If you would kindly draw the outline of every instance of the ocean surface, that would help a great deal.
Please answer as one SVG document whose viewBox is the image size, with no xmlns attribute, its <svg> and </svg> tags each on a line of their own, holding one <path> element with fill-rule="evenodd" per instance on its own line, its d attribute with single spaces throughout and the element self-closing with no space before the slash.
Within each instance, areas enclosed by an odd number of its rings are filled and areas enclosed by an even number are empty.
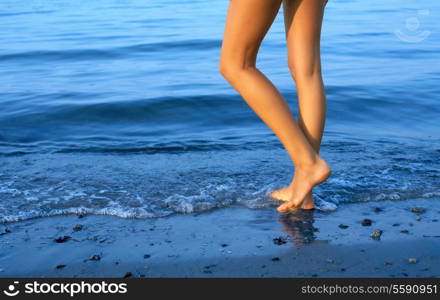
<svg viewBox="0 0 440 300">
<path fill-rule="evenodd" d="M 214 208 L 240 204 L 253 209 L 276 206 L 266 195 L 271 189 L 288 184 L 294 170 L 280 143 L 218 72 L 219 57 L 228 0 L 75 1 L 59 0 L 36 0 L 22 1 L 2 0 L 0 6 L 0 222 L 67 213 L 86 213 L 109 214 L 125 217 L 161 217 L 176 213 L 204 212 Z M 344 203 L 392 199 L 400 202 L 410 198 L 432 198 L 434 202 L 440 195 L 440 34 L 438 24 L 440 1 L 330 0 L 327 5 L 322 32 L 322 63 L 328 103 L 328 112 L 321 154 L 333 168 L 332 178 L 314 189 L 318 209 L 333 210 Z M 282 8 L 261 46 L 257 65 L 281 91 L 297 117 L 296 89 L 288 71 Z"/>
</svg>

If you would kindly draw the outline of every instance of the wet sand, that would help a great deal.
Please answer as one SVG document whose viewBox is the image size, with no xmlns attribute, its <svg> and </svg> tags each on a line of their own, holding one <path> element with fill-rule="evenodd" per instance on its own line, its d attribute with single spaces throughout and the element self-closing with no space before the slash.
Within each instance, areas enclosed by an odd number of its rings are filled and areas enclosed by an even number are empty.
<svg viewBox="0 0 440 300">
<path fill-rule="evenodd" d="M 126 219 L 110 216 L 86 215 L 68 215 L 34 219 L 0 225 L 0 277 L 440 277 L 440 198 L 399 201 L 384 201 L 341 205 L 336 212 L 303 211 L 287 214 L 278 214 L 274 209 L 254 210 L 237 206 L 214 210 L 206 213 L 181 215 L 152 219 Z"/>
</svg>

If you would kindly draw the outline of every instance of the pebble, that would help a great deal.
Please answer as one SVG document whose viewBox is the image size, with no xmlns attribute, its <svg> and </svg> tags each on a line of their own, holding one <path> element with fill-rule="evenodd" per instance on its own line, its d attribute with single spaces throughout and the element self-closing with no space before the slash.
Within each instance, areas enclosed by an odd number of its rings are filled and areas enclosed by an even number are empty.
<svg viewBox="0 0 440 300">
<path fill-rule="evenodd" d="M 347 225 L 341 224 L 340 223 L 339 228 L 344 229 L 346 229 L 350 226 Z"/>
<path fill-rule="evenodd" d="M 217 266 L 216 264 L 214 264 L 210 265 L 204 266 L 204 268 L 206 271 L 213 268 Z M 211 271 L 210 273 L 212 273 Z"/>
<path fill-rule="evenodd" d="M 144 254 L 143 258 L 144 256 L 144 259 L 147 259 L 151 257 L 151 255 L 149 254 Z"/>
<path fill-rule="evenodd" d="M 375 229 L 377 230 L 374 230 L 370 236 L 371 238 L 376 240 L 380 240 L 381 236 L 383 232 L 383 231 L 379 229 Z"/>
<path fill-rule="evenodd" d="M 66 235 L 65 236 L 61 236 L 57 238 L 56 238 L 53 240 L 57 243 L 62 243 L 66 242 L 71 239 L 71 237 Z"/>
<path fill-rule="evenodd" d="M 418 207 L 412 207 L 410 210 L 411 212 L 416 213 L 424 213 L 426 210 L 424 208 Z"/>
<path fill-rule="evenodd" d="M 65 267 L 67 265 L 61 264 L 59 265 L 58 265 L 54 268 L 58 269 L 61 269 Z"/>
<path fill-rule="evenodd" d="M 95 261 L 99 261 L 101 259 L 100 255 L 94 254 L 96 255 L 92 255 L 90 258 L 90 260 Z"/>
<path fill-rule="evenodd" d="M 416 218 L 416 221 L 420 221 L 421 219 L 420 215 L 419 217 L 418 215 Z"/>
<path fill-rule="evenodd" d="M 379 212 L 383 211 L 383 209 L 379 207 L 374 207 L 373 210 L 375 212 Z"/>
<path fill-rule="evenodd" d="M 409 231 L 405 229 L 406 230 L 401 230 L 400 233 L 408 234 L 409 232 Z"/>
<path fill-rule="evenodd" d="M 410 258 L 409 257 L 408 262 L 413 264 L 417 263 L 417 259 L 415 258 Z"/>
<path fill-rule="evenodd" d="M 371 226 L 372 224 L 372 220 L 370 219 L 364 219 L 361 224 L 363 225 L 361 226 Z"/>
<path fill-rule="evenodd" d="M 76 224 L 73 228 L 74 231 L 79 231 L 83 229 L 83 225 L 79 224 Z"/>
<path fill-rule="evenodd" d="M 279 257 L 275 257 L 270 260 L 274 261 L 280 261 L 280 258 Z"/>
<path fill-rule="evenodd" d="M 6 226 L 2 232 L 0 232 L 0 235 L 7 234 L 5 233 L 9 233 L 12 231 L 7 227 Z"/>
<path fill-rule="evenodd" d="M 273 241 L 274 244 L 279 245 L 286 244 L 287 242 L 287 238 L 285 237 L 277 237 L 279 238 L 274 238 Z"/>
</svg>

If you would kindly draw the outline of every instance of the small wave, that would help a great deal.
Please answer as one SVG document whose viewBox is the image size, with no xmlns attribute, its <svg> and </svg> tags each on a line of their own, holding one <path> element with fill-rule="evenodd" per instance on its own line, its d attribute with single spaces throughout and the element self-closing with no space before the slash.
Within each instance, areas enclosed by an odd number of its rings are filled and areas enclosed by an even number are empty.
<svg viewBox="0 0 440 300">
<path fill-rule="evenodd" d="M 73 61 L 98 61 L 103 60 L 126 59 L 133 57 L 137 57 L 140 55 L 148 55 L 156 53 L 163 55 L 167 53 L 178 53 L 175 51 L 205 51 L 211 49 L 215 49 L 221 47 L 221 40 L 203 39 L 192 39 L 188 40 L 178 40 L 150 43 L 145 43 L 118 47 L 114 47 L 107 49 L 74 49 L 52 50 L 35 50 L 20 52 L 8 53 L 0 55 L 0 62 L 32 62 L 39 63 L 43 61 L 46 63 L 53 61 L 62 61 L 66 62 Z M 106 40 L 112 37 L 105 37 Z"/>
<path fill-rule="evenodd" d="M 54 152 L 58 153 L 77 152 L 146 153 L 212 150 L 246 147 L 257 140 L 252 137 L 261 136 L 262 130 L 258 130 L 258 123 L 255 116 L 247 111 L 244 103 L 239 99 L 221 95 L 201 96 L 188 97 L 163 97 L 104 103 L 73 103 L 54 105 L 41 104 L 28 110 L 25 103 L 5 111 L 0 119 L 0 155 L 18 155 L 28 153 Z M 191 117 L 196 110 L 200 117 Z M 85 96 L 80 94 L 71 99 Z"/>
<path fill-rule="evenodd" d="M 234 117 L 241 116 L 241 112 L 240 108 L 245 108 L 244 103 L 236 96 L 232 97 L 228 95 L 200 95 L 176 97 L 166 96 L 162 97 L 116 101 L 97 103 L 88 103 L 73 101 L 75 99 L 80 100 L 97 97 L 95 95 L 70 93 L 68 94 L 63 93 L 59 94 L 42 95 L 37 98 L 43 100 L 48 97 L 54 100 L 62 98 L 70 99 L 69 103 L 53 104 L 44 104 L 44 102 L 33 106 L 32 109 L 24 110 L 24 107 L 18 106 L 12 107 L 7 111 L 2 114 L 1 122 L 10 122 L 13 120 L 17 123 L 42 122 L 40 121 L 53 122 L 79 122 L 83 121 L 92 122 L 104 121 L 121 122 L 156 122 L 160 121 L 169 122 L 176 119 L 188 122 L 196 118 L 189 118 L 188 114 L 196 110 L 200 115 L 200 120 L 205 121 L 203 114 L 208 116 L 217 115 L 227 111 Z M 223 122 L 228 121 L 224 117 L 219 119 Z M 23 105 L 30 105 L 25 100 Z"/>
<path fill-rule="evenodd" d="M 45 14 L 49 14 L 57 11 L 54 10 L 34 10 L 30 11 L 14 12 L 0 13 L 0 17 L 11 17 L 25 15 Z"/>
</svg>

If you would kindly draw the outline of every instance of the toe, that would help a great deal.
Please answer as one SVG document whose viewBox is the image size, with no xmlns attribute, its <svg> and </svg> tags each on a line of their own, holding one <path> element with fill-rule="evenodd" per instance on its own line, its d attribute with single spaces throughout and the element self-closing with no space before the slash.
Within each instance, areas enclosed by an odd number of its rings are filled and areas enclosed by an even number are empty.
<svg viewBox="0 0 440 300">
<path fill-rule="evenodd" d="M 302 203 L 299 204 L 294 201 L 286 201 L 286 202 L 279 206 L 277 209 L 280 212 L 288 212 L 294 210 L 300 209 L 302 204 Z"/>
<path fill-rule="evenodd" d="M 278 191 L 272 191 L 269 195 L 269 197 L 273 198 L 277 198 Z"/>
<path fill-rule="evenodd" d="M 269 197 L 275 200 L 281 201 L 286 202 L 284 201 L 288 201 L 288 197 L 286 193 L 286 189 L 285 187 L 283 188 L 272 191 L 269 195 Z"/>
<path fill-rule="evenodd" d="M 277 207 L 277 211 L 280 212 L 285 212 L 285 205 L 280 205 L 282 206 Z"/>
<path fill-rule="evenodd" d="M 294 207 L 294 206 L 292 202 L 287 202 L 289 203 L 285 203 L 279 206 L 277 209 L 279 212 L 287 212 L 295 208 Z"/>
<path fill-rule="evenodd" d="M 276 190 L 269 194 L 269 197 L 275 200 L 282 201 L 284 201 L 283 196 L 283 194 L 278 190 Z"/>
</svg>

